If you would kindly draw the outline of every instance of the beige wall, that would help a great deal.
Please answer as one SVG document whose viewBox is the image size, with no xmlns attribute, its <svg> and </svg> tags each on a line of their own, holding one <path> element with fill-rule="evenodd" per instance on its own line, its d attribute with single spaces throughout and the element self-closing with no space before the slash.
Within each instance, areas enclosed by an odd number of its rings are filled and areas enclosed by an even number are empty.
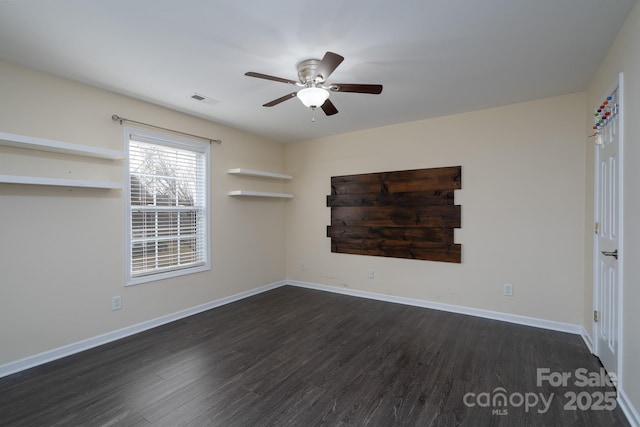
<svg viewBox="0 0 640 427">
<path fill-rule="evenodd" d="M 582 325 L 584 316 L 584 287 L 585 125 L 585 93 L 570 95 L 447 117 L 404 124 L 291 144 L 286 147 L 286 171 L 295 177 L 290 186 L 296 197 L 287 207 L 287 278 L 296 280 L 489 310 Z M 463 245 L 463 262 L 458 264 L 331 253 L 325 227 L 330 223 L 330 208 L 326 207 L 325 198 L 330 192 L 330 176 L 446 166 L 462 165 L 462 190 L 456 192 L 457 203 L 462 204 L 462 227 L 455 239 Z M 515 297 L 503 297 L 504 283 L 514 284 Z M 367 279 L 367 270 L 375 270 L 375 279 Z"/>
<path fill-rule="evenodd" d="M 638 307 L 640 300 L 640 223 L 640 198 L 637 193 L 640 186 L 640 91 L 640 4 L 636 4 L 626 21 L 616 40 L 589 86 L 587 94 L 587 116 L 592 119 L 593 108 L 617 82 L 619 73 L 624 73 L 624 122 L 622 131 L 624 140 L 624 247 L 620 249 L 624 256 L 624 307 L 623 356 L 621 369 L 623 390 L 633 405 L 640 411 L 640 340 L 640 311 Z M 585 308 L 591 310 L 593 306 L 592 292 L 592 232 L 587 230 L 586 270 L 588 278 L 585 289 Z M 586 197 L 593 198 L 593 170 L 594 154 L 591 148 L 586 159 L 587 181 Z M 593 203 L 587 205 L 588 222 L 593 222 Z M 585 323 L 591 328 L 590 316 L 585 316 Z"/>
<path fill-rule="evenodd" d="M 123 128 L 111 120 L 112 114 L 223 140 L 222 145 L 211 146 L 212 271 L 124 288 L 124 205 L 121 191 L 114 191 L 0 184 L 0 365 L 81 340 L 284 279 L 284 211 L 286 201 L 237 199 L 226 196 L 226 192 L 241 186 L 249 189 L 283 191 L 283 184 L 227 175 L 227 168 L 244 167 L 278 172 L 284 170 L 284 149 L 282 145 L 259 137 L 132 99 L 5 63 L 0 61 L 0 131 L 41 137 L 114 149 L 123 149 Z M 0 146 L 0 174 L 31 175 L 67 178 L 123 181 L 122 161 L 111 162 Z M 123 296 L 123 310 L 111 312 L 111 296 Z"/>
</svg>

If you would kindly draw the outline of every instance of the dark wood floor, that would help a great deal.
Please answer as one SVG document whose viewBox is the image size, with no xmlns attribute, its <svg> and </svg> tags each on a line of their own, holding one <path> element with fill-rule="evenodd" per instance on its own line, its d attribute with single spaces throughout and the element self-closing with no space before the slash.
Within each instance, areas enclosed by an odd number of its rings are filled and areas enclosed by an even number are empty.
<svg viewBox="0 0 640 427">
<path fill-rule="evenodd" d="M 596 373 L 601 367 L 578 336 L 432 310 L 286 286 L 66 358 L 0 379 L 0 425 L 5 426 L 306 426 L 360 426 L 629 426 L 620 410 L 565 410 L 571 403 L 565 392 L 583 393 L 581 406 L 588 404 L 587 397 L 612 390 L 602 387 L 577 387 L 573 377 L 567 387 L 537 386 L 536 368 L 573 373 L 581 367 Z M 517 394 L 533 402 L 533 393 L 552 399 L 547 412 L 542 404 L 526 409 Z M 499 386 L 512 401 L 505 406 L 477 406 L 500 393 Z"/>
</svg>

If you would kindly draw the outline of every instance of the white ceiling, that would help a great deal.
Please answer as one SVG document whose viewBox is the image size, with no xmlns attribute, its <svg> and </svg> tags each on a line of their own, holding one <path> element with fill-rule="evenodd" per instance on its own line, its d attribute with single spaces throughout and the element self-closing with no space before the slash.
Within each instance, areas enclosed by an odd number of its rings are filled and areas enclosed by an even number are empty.
<svg viewBox="0 0 640 427">
<path fill-rule="evenodd" d="M 486 108 L 584 90 L 636 0 L 385 0 L 271 0 L 0 0 L 0 58 L 179 110 L 283 142 L 289 142 Z M 291 85 L 243 76 L 247 70 L 297 80 L 296 63 L 308 58 L 321 58 L 327 50 L 339 53 L 346 59 L 329 78 L 329 82 L 383 84 L 383 94 L 331 93 L 331 99 L 340 113 L 327 118 L 320 109 L 314 113 L 294 98 L 269 109 L 261 105 L 292 91 Z M 210 106 L 190 98 L 194 91 L 220 101 Z"/>
</svg>

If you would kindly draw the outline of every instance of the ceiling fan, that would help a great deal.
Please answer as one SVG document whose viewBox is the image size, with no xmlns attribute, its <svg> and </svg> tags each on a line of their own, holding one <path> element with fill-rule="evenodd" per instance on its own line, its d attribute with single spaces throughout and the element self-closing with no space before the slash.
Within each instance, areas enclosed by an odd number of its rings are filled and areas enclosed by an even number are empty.
<svg viewBox="0 0 640 427">
<path fill-rule="evenodd" d="M 254 72 L 246 72 L 246 76 L 281 82 L 302 88 L 262 105 L 266 107 L 272 107 L 297 96 L 304 105 L 314 110 L 319 106 L 328 117 L 339 112 L 329 98 L 330 92 L 350 92 L 355 93 L 378 94 L 382 92 L 383 85 L 368 84 L 327 83 L 327 79 L 342 62 L 344 57 L 332 52 L 326 52 L 322 60 L 316 59 L 308 59 L 298 63 L 297 68 L 299 81 L 282 78 Z"/>
</svg>

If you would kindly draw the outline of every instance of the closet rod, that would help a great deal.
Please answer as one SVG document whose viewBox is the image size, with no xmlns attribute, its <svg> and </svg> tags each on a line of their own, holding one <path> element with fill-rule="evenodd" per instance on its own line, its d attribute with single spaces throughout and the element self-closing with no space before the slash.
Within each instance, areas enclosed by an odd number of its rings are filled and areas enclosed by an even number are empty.
<svg viewBox="0 0 640 427">
<path fill-rule="evenodd" d="M 213 139 L 180 131 L 175 130 L 162 127 L 146 123 L 133 120 L 126 118 L 113 114 L 111 117 L 113 121 L 119 121 L 121 125 L 125 122 L 128 122 L 146 126 L 171 132 L 180 134 L 201 139 L 209 141 L 209 143 L 215 142 L 216 144 L 220 144 L 223 142 L 219 139 Z"/>
</svg>

